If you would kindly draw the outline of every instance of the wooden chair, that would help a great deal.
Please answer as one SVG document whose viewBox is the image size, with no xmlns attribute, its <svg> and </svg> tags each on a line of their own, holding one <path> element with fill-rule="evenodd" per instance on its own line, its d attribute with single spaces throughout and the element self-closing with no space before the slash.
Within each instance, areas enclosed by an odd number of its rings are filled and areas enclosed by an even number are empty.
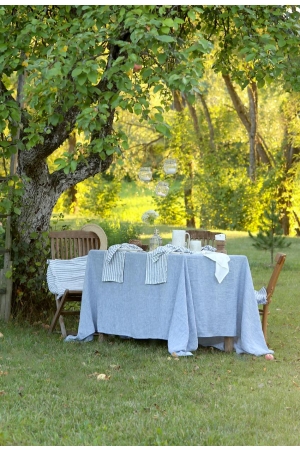
<svg viewBox="0 0 300 450">
<path fill-rule="evenodd" d="M 186 230 L 190 235 L 191 240 L 192 239 L 196 239 L 201 240 L 202 244 L 202 246 L 209 245 L 213 247 L 217 247 L 217 241 L 215 240 L 215 236 L 216 234 L 220 234 L 220 232 L 216 231 L 214 232 L 206 230 L 196 229 L 192 229 L 194 230 Z M 224 248 L 224 243 L 223 246 Z"/>
<path fill-rule="evenodd" d="M 269 311 L 269 306 L 272 300 L 272 296 L 274 292 L 276 285 L 278 279 L 281 271 L 286 259 L 286 254 L 282 253 L 277 253 L 275 257 L 276 263 L 272 273 L 266 290 L 267 292 L 267 303 L 259 306 L 259 312 L 262 318 L 262 326 L 264 337 L 267 342 L 267 322 Z"/>
<path fill-rule="evenodd" d="M 99 237 L 95 232 L 79 230 L 75 231 L 68 230 L 64 231 L 51 231 L 49 235 L 51 247 L 51 259 L 70 259 L 87 255 L 91 249 L 100 249 L 101 245 Z M 57 309 L 54 316 L 49 329 L 49 333 L 53 332 L 58 321 L 59 321 L 61 330 L 63 337 L 67 337 L 67 334 L 63 316 L 76 315 L 80 315 L 80 310 L 73 310 L 65 309 L 66 303 L 71 302 L 74 306 L 74 302 L 80 303 L 82 296 L 82 290 L 72 290 L 66 289 L 61 298 L 56 298 L 56 305 Z"/>
</svg>

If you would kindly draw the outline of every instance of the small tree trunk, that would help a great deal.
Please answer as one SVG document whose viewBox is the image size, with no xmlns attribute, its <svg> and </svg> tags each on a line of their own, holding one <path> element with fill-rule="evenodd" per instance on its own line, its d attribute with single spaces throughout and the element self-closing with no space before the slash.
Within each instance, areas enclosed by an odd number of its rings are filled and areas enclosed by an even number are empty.
<svg viewBox="0 0 300 450">
<path fill-rule="evenodd" d="M 204 112 L 207 123 L 208 125 L 209 131 L 210 151 L 214 153 L 216 149 L 214 135 L 215 137 L 213 124 L 211 118 L 211 117 L 205 98 L 202 94 L 198 94 L 198 96 L 201 102 Z"/>
<path fill-rule="evenodd" d="M 256 175 L 256 152 L 257 118 L 257 91 L 256 84 L 252 82 L 251 86 L 248 86 L 249 110 L 250 128 L 248 133 L 249 135 L 249 148 L 250 146 L 249 155 L 249 176 L 252 181 L 255 181 Z"/>
<path fill-rule="evenodd" d="M 77 190 L 77 186 L 75 185 L 70 187 L 70 198 L 73 211 L 74 214 L 77 214 L 78 212 Z M 69 146 L 69 152 L 73 154 L 76 152 L 76 134 L 75 132 L 71 134 L 68 140 Z"/>
<path fill-rule="evenodd" d="M 189 178 L 186 183 L 184 187 L 184 200 L 186 212 L 187 213 L 186 226 L 189 228 L 195 228 L 196 226 L 195 216 L 194 212 L 193 195 L 193 179 L 194 177 L 193 164 L 191 161 L 188 166 L 189 170 Z"/>
</svg>

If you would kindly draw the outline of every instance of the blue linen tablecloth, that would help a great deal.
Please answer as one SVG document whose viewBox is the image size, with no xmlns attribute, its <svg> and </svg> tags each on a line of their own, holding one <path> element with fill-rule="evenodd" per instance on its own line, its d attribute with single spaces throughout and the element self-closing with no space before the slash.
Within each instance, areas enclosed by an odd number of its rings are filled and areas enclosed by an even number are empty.
<svg viewBox="0 0 300 450">
<path fill-rule="evenodd" d="M 167 282 L 159 284 L 145 284 L 146 262 L 147 252 L 127 252 L 125 257 L 124 276 L 123 283 L 109 282 L 102 282 L 102 274 L 105 251 L 91 250 L 88 256 L 84 282 L 79 326 L 77 336 L 67 336 L 66 341 L 81 341 L 93 339 L 93 332 L 131 337 L 138 339 L 160 339 L 168 341 L 168 351 L 180 355 L 189 355 L 201 345 L 216 347 L 224 351 L 224 336 L 234 337 L 234 348 L 237 353 L 249 353 L 258 356 L 272 352 L 266 345 L 262 330 L 250 269 L 246 256 L 230 255 L 229 272 L 220 284 L 215 277 L 215 262 L 200 254 L 168 254 Z"/>
</svg>

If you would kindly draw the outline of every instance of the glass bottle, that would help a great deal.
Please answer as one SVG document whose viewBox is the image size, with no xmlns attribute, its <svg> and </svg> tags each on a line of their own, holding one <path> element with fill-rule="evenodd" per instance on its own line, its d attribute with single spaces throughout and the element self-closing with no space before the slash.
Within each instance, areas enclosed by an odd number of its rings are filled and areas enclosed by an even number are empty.
<svg viewBox="0 0 300 450">
<path fill-rule="evenodd" d="M 160 235 L 159 236 L 159 231 L 156 229 L 155 228 L 153 236 L 150 239 L 149 245 L 149 249 L 150 251 L 154 250 L 158 247 L 162 245 L 162 239 Z"/>
</svg>

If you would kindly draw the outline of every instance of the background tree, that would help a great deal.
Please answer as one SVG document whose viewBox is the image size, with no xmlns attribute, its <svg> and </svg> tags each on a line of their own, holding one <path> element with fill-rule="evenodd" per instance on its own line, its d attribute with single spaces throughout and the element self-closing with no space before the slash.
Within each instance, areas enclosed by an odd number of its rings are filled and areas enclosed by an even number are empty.
<svg viewBox="0 0 300 450">
<path fill-rule="evenodd" d="M 287 243 L 285 238 L 283 235 L 283 230 L 280 221 L 280 215 L 277 211 L 276 205 L 275 201 L 272 201 L 269 210 L 264 211 L 264 217 L 260 226 L 259 227 L 259 231 L 255 237 L 250 231 L 249 235 L 254 241 L 253 246 L 260 250 L 269 250 L 271 258 L 271 263 L 273 266 L 274 258 L 274 250 L 277 248 L 284 248 L 289 247 L 292 243 Z"/>
</svg>

